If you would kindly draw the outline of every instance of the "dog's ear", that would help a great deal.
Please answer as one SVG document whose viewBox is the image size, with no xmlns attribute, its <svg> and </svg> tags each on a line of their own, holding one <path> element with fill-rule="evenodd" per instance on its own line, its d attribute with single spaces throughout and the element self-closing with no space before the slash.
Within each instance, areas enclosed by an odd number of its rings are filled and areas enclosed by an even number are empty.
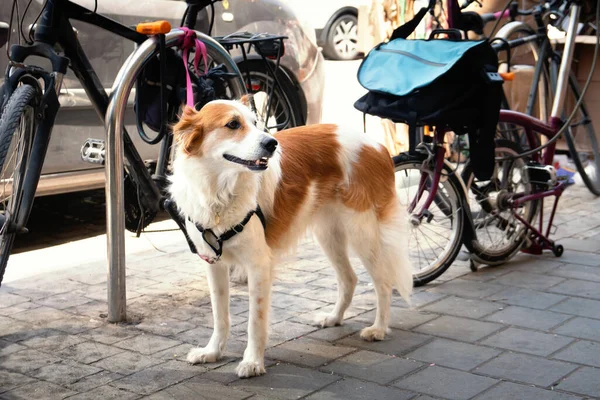
<svg viewBox="0 0 600 400">
<path fill-rule="evenodd" d="M 246 94 L 241 97 L 240 102 L 245 106 L 250 108 L 251 106 L 251 100 L 253 95 L 251 94 Z"/>
<path fill-rule="evenodd" d="M 186 106 L 184 109 L 179 121 L 174 125 L 173 130 L 175 141 L 181 147 L 185 154 L 190 155 L 200 155 L 201 153 L 200 149 L 204 135 L 201 121 L 198 113 L 194 108 Z"/>
</svg>

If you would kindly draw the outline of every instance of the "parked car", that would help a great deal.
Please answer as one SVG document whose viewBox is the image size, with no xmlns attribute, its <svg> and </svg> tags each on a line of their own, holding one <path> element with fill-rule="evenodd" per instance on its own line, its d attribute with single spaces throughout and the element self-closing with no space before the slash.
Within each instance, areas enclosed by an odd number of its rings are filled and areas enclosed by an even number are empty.
<svg viewBox="0 0 600 400">
<path fill-rule="evenodd" d="M 213 36 L 222 36 L 233 32 L 244 31 L 259 33 L 265 32 L 289 36 L 285 43 L 285 53 L 281 62 L 296 97 L 293 102 L 299 108 L 305 123 L 319 123 L 321 118 L 324 76 L 324 60 L 315 42 L 313 30 L 297 19 L 290 7 L 277 0 L 233 0 L 216 3 Z M 104 127 L 74 74 L 70 70 L 65 77 L 60 96 L 61 107 L 55 123 L 38 190 L 37 195 L 48 195 L 103 187 L 105 177 L 104 168 L 81 161 L 80 150 L 83 143 L 87 138 L 103 139 L 105 135 Z M 134 47 L 133 43 L 101 29 L 78 21 L 72 21 L 82 45 L 105 89 L 109 92 L 115 76 Z M 96 11 L 123 24 L 132 26 L 142 21 L 168 19 L 172 25 L 178 27 L 186 7 L 185 0 L 99 0 Z M 130 110 L 126 116 L 126 127 L 143 159 L 155 159 L 159 146 L 150 146 L 143 142 L 136 133 L 133 111 Z M 44 0 L 32 0 L 23 26 L 28 27 L 40 12 Z M 0 22 L 9 22 L 13 0 L 2 0 L 0 4 Z M 198 18 L 197 29 L 207 32 L 209 11 L 205 10 Z M 7 64 L 6 48 L 1 48 L 0 53 L 0 70 L 4 72 Z M 87 7 L 93 7 L 95 1 L 85 0 L 70 0 Z M 17 26 L 14 21 L 11 42 L 15 43 L 17 36 Z M 19 0 L 20 10 L 25 10 L 29 0 Z M 0 85 L 5 77 L 3 73 L 0 77 Z"/>
<path fill-rule="evenodd" d="M 310 21 L 315 31 L 317 44 L 322 47 L 324 55 L 329 59 L 340 60 L 356 59 L 359 55 L 358 42 L 358 12 L 360 5 L 368 6 L 371 2 L 367 0 L 285 0 L 294 10 L 299 20 Z"/>
</svg>

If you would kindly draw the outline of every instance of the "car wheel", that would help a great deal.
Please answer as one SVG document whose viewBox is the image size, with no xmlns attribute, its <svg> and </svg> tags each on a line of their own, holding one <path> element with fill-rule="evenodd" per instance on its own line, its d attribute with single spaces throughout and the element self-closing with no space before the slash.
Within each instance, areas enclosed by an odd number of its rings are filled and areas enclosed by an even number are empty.
<svg viewBox="0 0 600 400">
<path fill-rule="evenodd" d="M 341 60 L 348 60 L 355 59 L 358 54 L 358 35 L 357 30 L 358 24 L 358 20 L 356 16 L 352 14 L 343 14 L 333 21 L 328 30 L 326 42 L 324 46 L 323 52 L 326 57 L 330 59 Z"/>
</svg>

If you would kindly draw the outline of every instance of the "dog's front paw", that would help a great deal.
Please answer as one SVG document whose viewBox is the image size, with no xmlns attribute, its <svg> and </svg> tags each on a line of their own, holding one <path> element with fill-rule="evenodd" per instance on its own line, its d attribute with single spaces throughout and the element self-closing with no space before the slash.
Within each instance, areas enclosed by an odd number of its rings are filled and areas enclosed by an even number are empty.
<svg viewBox="0 0 600 400">
<path fill-rule="evenodd" d="M 236 371 L 238 377 L 243 378 L 249 378 L 254 376 L 258 376 L 262 375 L 266 373 L 263 362 L 241 361 L 239 365 L 237 366 Z"/>
<path fill-rule="evenodd" d="M 360 337 L 365 340 L 368 341 L 380 341 L 384 339 L 386 333 L 385 330 L 374 326 L 370 326 L 372 327 L 365 328 L 361 330 Z"/>
<path fill-rule="evenodd" d="M 321 314 L 316 318 L 315 322 L 319 324 L 322 328 L 328 327 L 332 327 L 341 325 L 341 319 L 336 316 L 331 315 L 327 314 Z"/>
<path fill-rule="evenodd" d="M 205 363 L 209 363 L 216 362 L 220 358 L 220 354 L 209 349 L 205 348 L 194 348 L 189 351 L 187 357 L 187 361 L 192 364 Z"/>
</svg>

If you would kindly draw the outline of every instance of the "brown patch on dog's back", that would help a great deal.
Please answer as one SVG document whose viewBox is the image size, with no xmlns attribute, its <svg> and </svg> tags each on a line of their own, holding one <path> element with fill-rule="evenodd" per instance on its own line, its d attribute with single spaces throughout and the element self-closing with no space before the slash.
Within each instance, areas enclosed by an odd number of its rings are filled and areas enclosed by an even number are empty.
<svg viewBox="0 0 600 400">
<path fill-rule="evenodd" d="M 343 191 L 341 196 L 344 204 L 348 207 L 360 212 L 374 209 L 379 220 L 384 220 L 393 211 L 396 204 L 394 165 L 390 155 L 384 147 L 380 145 L 379 149 L 368 145 L 363 145 L 360 151 L 358 161 L 352 165 L 350 184 L 347 189 Z"/>
<path fill-rule="evenodd" d="M 294 219 L 307 199 L 309 188 L 313 185 L 316 195 L 316 206 L 334 198 L 337 190 L 343 178 L 342 168 L 339 161 L 340 144 L 336 135 L 337 126 L 323 124 L 293 128 L 274 134 L 282 150 L 280 163 L 282 175 L 275 193 L 273 208 L 273 215 L 269 218 L 266 233 L 267 242 L 269 246 L 277 248 L 281 238 L 293 225 Z"/>
</svg>

